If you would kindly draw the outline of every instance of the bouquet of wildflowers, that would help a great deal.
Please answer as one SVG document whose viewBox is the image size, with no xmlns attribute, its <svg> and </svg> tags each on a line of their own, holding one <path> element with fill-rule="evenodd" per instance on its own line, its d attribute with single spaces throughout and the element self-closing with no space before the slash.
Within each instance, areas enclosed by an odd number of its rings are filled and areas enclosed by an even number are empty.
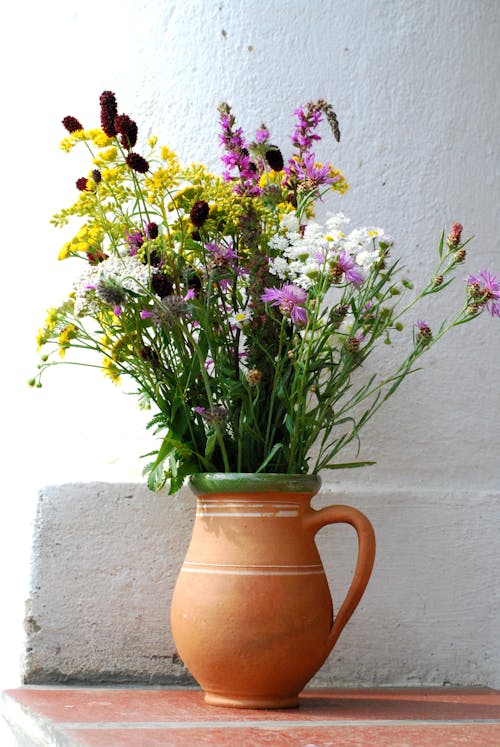
<svg viewBox="0 0 500 747">
<path fill-rule="evenodd" d="M 132 381 L 141 406 L 153 410 L 149 426 L 159 439 L 145 469 L 150 489 L 157 490 L 169 479 L 171 492 L 177 491 L 186 476 L 195 472 L 304 473 L 370 464 L 362 461 L 341 463 L 338 452 L 354 441 L 359 447 L 359 431 L 415 368 L 416 360 L 449 330 L 486 312 L 500 317 L 500 283 L 487 269 L 467 277 L 463 307 L 433 332 L 425 321 L 412 318 L 410 352 L 389 376 L 371 372 L 365 361 L 378 342 L 392 344 L 403 329 L 402 318 L 420 299 L 444 291 L 467 256 L 460 223 L 439 240 L 437 266 L 422 291 L 412 292 L 412 284 L 400 276 L 399 260 L 392 257 L 393 241 L 379 228 L 352 228 L 343 213 L 332 214 L 323 226 L 314 221 L 314 206 L 331 191 L 341 194 L 348 188 L 345 177 L 329 163 L 318 163 L 313 152 L 322 122 L 330 127 L 337 142 L 341 136 L 334 109 L 323 100 L 297 108 L 289 152 L 285 154 L 273 143 L 267 127 L 262 124 L 251 141 L 245 138 L 227 103 L 219 106 L 220 140 L 225 171 L 218 177 L 199 164 L 182 166 L 173 152 L 153 138 L 137 153 L 138 126 L 127 114 L 119 114 L 115 94 L 106 90 L 100 97 L 101 128 L 87 130 L 71 115 L 62 120 L 68 134 L 61 146 L 68 151 L 83 142 L 91 161 L 90 171 L 76 180 L 77 201 L 52 218 L 57 227 L 76 217 L 81 222 L 74 237 L 63 246 L 58 258 L 80 260 L 81 272 L 65 302 L 50 311 L 37 339 L 44 352 L 32 385 L 41 386 L 40 377 L 49 366 L 68 361 L 73 349 L 90 353 L 87 365 L 98 366 L 115 384 L 125 377 Z"/>
</svg>

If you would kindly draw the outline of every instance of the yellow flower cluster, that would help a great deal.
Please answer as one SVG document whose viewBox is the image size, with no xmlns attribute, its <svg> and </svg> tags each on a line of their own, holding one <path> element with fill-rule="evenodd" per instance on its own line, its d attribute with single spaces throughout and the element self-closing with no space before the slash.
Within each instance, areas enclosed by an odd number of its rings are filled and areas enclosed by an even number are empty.
<svg viewBox="0 0 500 747">
<path fill-rule="evenodd" d="M 76 338 L 78 334 L 78 329 L 74 324 L 70 323 L 61 331 L 58 338 L 59 351 L 59 355 L 62 359 L 65 355 L 66 350 L 70 347 L 71 340 Z"/>
<path fill-rule="evenodd" d="M 85 254 L 100 251 L 103 239 L 105 234 L 101 225 L 97 224 L 92 225 L 84 224 L 73 238 L 64 244 L 58 255 L 60 261 L 76 254 Z"/>
</svg>

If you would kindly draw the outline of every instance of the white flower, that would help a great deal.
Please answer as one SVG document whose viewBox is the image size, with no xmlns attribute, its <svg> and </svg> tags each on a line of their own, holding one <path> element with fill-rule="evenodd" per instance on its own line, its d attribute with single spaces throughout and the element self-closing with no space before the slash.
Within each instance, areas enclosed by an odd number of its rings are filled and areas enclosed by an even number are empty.
<svg viewBox="0 0 500 747">
<path fill-rule="evenodd" d="M 284 213 L 280 222 L 281 227 L 288 233 L 298 233 L 300 228 L 299 222 L 296 213 Z"/>
<path fill-rule="evenodd" d="M 269 261 L 269 270 L 272 274 L 276 275 L 281 279 L 286 279 L 288 275 L 288 264 L 287 260 L 281 257 L 277 257 Z"/>
<path fill-rule="evenodd" d="M 369 271 L 374 263 L 380 259 L 380 250 L 376 249 L 372 252 L 364 250 L 360 252 L 356 255 L 356 263 L 365 270 Z"/>
<path fill-rule="evenodd" d="M 269 239 L 269 246 L 273 249 L 280 251 L 285 251 L 289 245 L 289 240 L 284 236 L 277 234 Z"/>
<path fill-rule="evenodd" d="M 324 234 L 324 228 L 319 224 L 315 223 L 311 223 L 306 226 L 304 233 L 304 239 L 310 242 L 320 238 L 323 238 Z"/>
<path fill-rule="evenodd" d="M 251 318 L 251 312 L 248 310 L 242 310 L 232 314 L 229 318 L 230 324 L 237 327 L 241 329 L 245 323 Z"/>
<path fill-rule="evenodd" d="M 79 315 L 96 312 L 97 306 L 94 291 L 99 282 L 112 281 L 123 289 L 139 293 L 143 292 L 144 287 L 148 288 L 151 275 L 155 270 L 142 263 L 134 257 L 129 256 L 125 257 L 112 256 L 97 265 L 87 268 L 75 284 L 75 313 Z"/>
<path fill-rule="evenodd" d="M 350 223 L 350 219 L 345 216 L 342 212 L 340 212 L 330 216 L 326 222 L 327 229 L 331 232 L 338 231 L 341 226 L 347 225 Z"/>
</svg>

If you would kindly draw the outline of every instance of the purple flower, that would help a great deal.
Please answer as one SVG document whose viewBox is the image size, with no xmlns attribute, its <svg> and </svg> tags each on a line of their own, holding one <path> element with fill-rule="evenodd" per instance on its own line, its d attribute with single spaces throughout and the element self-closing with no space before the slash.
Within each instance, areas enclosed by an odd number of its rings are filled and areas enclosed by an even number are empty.
<svg viewBox="0 0 500 747">
<path fill-rule="evenodd" d="M 322 114 L 311 102 L 305 106 L 297 108 L 294 113 L 298 120 L 291 138 L 292 144 L 302 152 L 307 151 L 311 148 L 314 142 L 322 138 L 317 134 L 312 131 L 319 125 L 322 120 Z"/>
<path fill-rule="evenodd" d="M 256 131 L 255 140 L 257 144 L 261 144 L 269 140 L 270 134 L 265 125 L 261 125 L 259 129 Z"/>
<path fill-rule="evenodd" d="M 139 231 L 132 231 L 131 233 L 126 235 L 126 242 L 130 249 L 130 256 L 135 256 L 139 248 L 141 248 L 144 242 L 144 238 L 143 234 Z"/>
<path fill-rule="evenodd" d="M 217 267 L 230 267 L 234 268 L 238 259 L 238 255 L 234 250 L 231 244 L 227 246 L 215 243 L 206 243 L 206 248 L 210 254 L 211 264 Z"/>
<path fill-rule="evenodd" d="M 430 343 L 432 339 L 432 332 L 430 328 L 427 323 L 423 320 L 418 320 L 416 324 L 417 328 L 418 328 L 417 341 L 422 342 L 420 343 L 426 344 Z"/>
<path fill-rule="evenodd" d="M 354 260 L 345 250 L 341 250 L 338 258 L 336 262 L 336 268 L 343 272 L 346 281 L 351 282 L 355 285 L 358 286 L 363 283 L 363 276 L 360 270 L 358 269 Z"/>
<path fill-rule="evenodd" d="M 266 288 L 264 293 L 261 297 L 261 300 L 268 303 L 272 306 L 278 306 L 283 315 L 291 318 L 292 322 L 303 327 L 307 324 L 307 312 L 304 306 L 307 296 L 306 292 L 298 286 L 289 283 L 282 286 L 282 288 Z"/>
<path fill-rule="evenodd" d="M 144 309 L 140 312 L 140 316 L 142 320 L 145 320 L 154 316 L 153 312 L 150 311 L 146 309 Z"/>
<path fill-rule="evenodd" d="M 330 164 L 320 166 L 316 166 L 314 153 L 310 152 L 303 156 L 302 162 L 293 160 L 289 162 L 294 171 L 301 181 L 308 181 L 314 187 L 324 184 L 329 185 L 339 180 L 340 176 L 332 177 L 330 170 Z"/>
<path fill-rule="evenodd" d="M 477 303 L 484 306 L 493 318 L 495 316 L 500 317 L 500 284 L 496 276 L 486 269 L 478 272 L 475 276 L 471 274 L 467 281 L 468 286 L 470 290 L 471 296 Z"/>
<path fill-rule="evenodd" d="M 219 136 L 219 141 L 226 151 L 222 158 L 223 164 L 229 168 L 222 174 L 226 181 L 238 180 L 233 189 L 236 193 L 242 195 L 257 196 L 261 194 L 261 190 L 258 184 L 259 178 L 262 171 L 262 165 L 258 166 L 251 160 L 246 142 L 241 128 L 235 128 L 235 119 L 228 104 L 223 102 L 219 107 L 221 132 Z M 238 169 L 239 177 L 230 175 L 233 169 Z"/>
</svg>

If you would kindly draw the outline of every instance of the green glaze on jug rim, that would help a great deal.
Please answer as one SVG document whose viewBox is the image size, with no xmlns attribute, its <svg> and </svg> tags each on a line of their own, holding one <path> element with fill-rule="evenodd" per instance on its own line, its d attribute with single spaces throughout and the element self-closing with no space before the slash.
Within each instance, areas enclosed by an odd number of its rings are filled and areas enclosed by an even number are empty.
<svg viewBox="0 0 500 747">
<path fill-rule="evenodd" d="M 203 495 L 229 492 L 234 493 L 250 493 L 281 492 L 314 494 L 318 492 L 321 486 L 321 479 L 320 475 L 298 474 L 264 473 L 197 473 L 190 476 L 189 484 L 195 495 Z"/>
</svg>

